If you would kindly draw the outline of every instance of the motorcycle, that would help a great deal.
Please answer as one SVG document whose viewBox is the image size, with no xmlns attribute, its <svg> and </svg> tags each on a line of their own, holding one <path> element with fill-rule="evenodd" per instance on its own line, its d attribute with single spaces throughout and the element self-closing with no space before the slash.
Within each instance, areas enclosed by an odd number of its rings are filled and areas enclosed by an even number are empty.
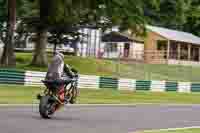
<svg viewBox="0 0 200 133">
<path fill-rule="evenodd" d="M 48 119 L 52 117 L 54 113 L 66 104 L 74 104 L 76 103 L 76 99 L 78 95 L 79 91 L 78 90 L 78 72 L 74 69 L 71 70 L 75 73 L 74 74 L 73 78 L 68 78 L 61 80 L 42 80 L 43 83 L 46 87 L 43 93 L 44 94 L 39 94 L 37 95 L 37 99 L 40 100 L 39 105 L 39 112 L 41 117 L 44 118 Z"/>
</svg>

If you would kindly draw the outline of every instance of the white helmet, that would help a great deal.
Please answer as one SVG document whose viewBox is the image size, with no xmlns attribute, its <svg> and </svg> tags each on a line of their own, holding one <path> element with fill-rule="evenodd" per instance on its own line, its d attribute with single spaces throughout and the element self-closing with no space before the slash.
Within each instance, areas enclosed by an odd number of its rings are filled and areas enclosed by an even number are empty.
<svg viewBox="0 0 200 133">
<path fill-rule="evenodd" d="M 56 55 L 60 56 L 64 61 L 64 54 L 63 54 L 58 51 L 56 51 L 55 54 Z"/>
</svg>

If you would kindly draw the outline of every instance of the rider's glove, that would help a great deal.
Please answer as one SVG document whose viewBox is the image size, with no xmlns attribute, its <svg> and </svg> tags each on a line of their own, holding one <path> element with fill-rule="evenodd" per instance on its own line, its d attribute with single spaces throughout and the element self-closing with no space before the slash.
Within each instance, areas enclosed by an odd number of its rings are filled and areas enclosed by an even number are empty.
<svg viewBox="0 0 200 133">
<path fill-rule="evenodd" d="M 71 78 L 73 78 L 75 74 L 71 71 L 71 69 L 69 65 L 65 64 L 64 67 L 64 71 L 67 75 L 68 76 Z"/>
</svg>

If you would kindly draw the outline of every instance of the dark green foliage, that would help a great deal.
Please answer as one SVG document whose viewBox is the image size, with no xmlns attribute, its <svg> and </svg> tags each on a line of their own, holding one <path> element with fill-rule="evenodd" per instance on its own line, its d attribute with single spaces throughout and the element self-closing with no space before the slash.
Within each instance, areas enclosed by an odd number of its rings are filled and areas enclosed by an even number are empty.
<svg viewBox="0 0 200 133">
<path fill-rule="evenodd" d="M 187 14 L 188 14 L 187 21 L 184 25 L 183 28 L 184 26 L 184 30 L 195 34 L 199 36 L 200 36 L 200 0 L 192 0 L 191 2 L 191 6 Z"/>
<path fill-rule="evenodd" d="M 6 9 L 7 1 L 5 0 L 0 0 L 0 22 L 1 24 L 3 20 L 4 21 L 7 17 L 7 14 Z"/>
<path fill-rule="evenodd" d="M 200 33 L 198 29 L 200 29 L 200 0 L 156 0 L 159 6 L 155 7 L 148 3 L 145 4 L 144 13 L 145 11 L 145 16 L 146 16 L 150 19 L 148 19 L 149 24 L 165 27 L 173 29 L 182 30 L 184 31 L 193 33 L 197 35 L 200 35 Z"/>
<path fill-rule="evenodd" d="M 132 29 L 135 34 L 143 34 L 145 30 L 143 25 L 148 24 L 160 26 L 184 31 L 193 33 L 200 36 L 200 0 L 47 0 L 17 0 L 17 20 L 21 20 L 16 31 L 19 35 L 16 37 L 16 43 L 22 44 L 21 38 L 25 36 L 29 36 L 29 33 L 38 33 L 37 40 L 42 40 L 37 42 L 38 45 L 44 45 L 45 41 L 45 37 L 41 36 L 40 37 L 41 33 L 46 34 L 45 32 L 49 31 L 53 28 L 58 27 L 65 27 L 64 31 L 61 30 L 64 28 L 58 28 L 59 31 L 56 31 L 56 33 L 68 35 L 78 35 L 78 29 L 85 27 L 90 28 L 100 28 L 104 30 L 113 26 L 119 26 L 120 30 Z M 0 0 L 0 38 L 5 44 L 6 38 L 6 24 L 8 16 L 7 15 L 7 0 Z M 42 53 L 40 50 L 40 56 L 45 57 L 43 54 L 45 50 L 44 49 Z M 39 56 L 38 59 L 42 59 Z"/>
<path fill-rule="evenodd" d="M 5 42 L 5 38 L 6 39 L 4 35 L 6 31 L 6 27 L 5 23 L 7 18 L 7 6 L 6 8 L 7 4 L 7 1 L 5 0 L 0 0 L 0 40 L 3 42 Z"/>
<path fill-rule="evenodd" d="M 46 24 L 51 25 L 60 24 L 64 24 L 67 26 L 94 26 L 103 28 L 108 27 L 114 26 L 116 25 L 121 26 L 121 29 L 133 28 L 136 30 L 140 29 L 137 27 L 143 27 L 145 22 L 145 16 L 144 18 L 143 8 L 145 0 L 141 1 L 142 0 L 136 0 L 132 1 L 128 0 L 101 0 L 97 1 L 93 0 L 83 0 L 85 1 L 79 0 L 52 0 L 48 1 L 48 5 L 44 0 L 41 0 L 40 11 L 40 16 L 41 18 Z"/>
</svg>

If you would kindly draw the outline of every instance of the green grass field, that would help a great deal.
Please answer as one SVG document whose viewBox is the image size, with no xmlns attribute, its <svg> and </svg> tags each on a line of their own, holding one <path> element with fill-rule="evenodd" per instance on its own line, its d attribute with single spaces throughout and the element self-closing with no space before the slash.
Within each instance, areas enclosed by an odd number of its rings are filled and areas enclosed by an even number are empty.
<svg viewBox="0 0 200 133">
<path fill-rule="evenodd" d="M 81 74 L 86 74 L 104 76 L 109 76 L 113 77 L 118 76 L 126 78 L 140 79 L 143 80 L 160 80 L 187 81 L 200 82 L 200 67 L 183 66 L 171 65 L 161 65 L 143 64 L 129 63 L 129 64 L 120 62 L 119 69 L 118 68 L 118 64 L 116 60 L 110 61 L 112 60 L 102 60 L 91 58 L 84 58 L 72 56 L 65 56 L 65 63 L 66 63 L 78 69 Z M 32 57 L 32 53 L 18 53 L 16 54 L 17 58 L 17 69 L 26 70 L 46 71 L 48 69 L 46 68 L 37 67 L 31 66 L 29 65 L 31 61 Z M 49 58 L 49 62 L 51 58 L 51 56 L 50 55 Z"/>
<path fill-rule="evenodd" d="M 80 73 L 85 74 L 99 75 L 110 76 L 115 74 L 115 69 L 113 69 L 116 65 L 113 61 L 105 60 L 100 60 L 91 58 L 87 58 L 87 59 L 79 57 L 73 56 L 65 56 L 65 63 L 69 64 L 70 66 L 74 67 L 79 70 Z M 16 69 L 25 70 L 43 71 L 47 71 L 47 67 L 39 67 L 31 66 L 29 65 L 32 59 L 32 54 L 30 53 L 17 53 L 16 55 L 17 65 Z M 50 63 L 51 59 L 52 55 L 48 55 L 48 59 Z"/>
<path fill-rule="evenodd" d="M 65 56 L 65 63 L 66 63 L 74 67 L 82 74 L 94 75 L 105 76 L 114 77 L 129 78 L 141 80 L 160 80 L 181 81 L 185 81 L 200 82 L 200 67 L 181 66 L 173 65 L 163 65 L 141 64 L 120 62 L 120 64 L 118 64 L 117 60 L 102 60 L 91 58 L 84 58 L 72 56 Z M 32 59 L 32 53 L 16 53 L 16 55 L 17 65 L 15 69 L 26 70 L 43 71 L 47 71 L 47 67 L 39 67 L 31 66 L 29 65 Z M 48 56 L 48 59 L 50 62 L 52 54 Z"/>
<path fill-rule="evenodd" d="M 181 129 L 177 130 L 165 131 L 158 131 L 154 130 L 156 131 L 152 131 L 138 132 L 139 133 L 200 133 L 200 129 L 196 129 L 198 128 L 194 129 L 196 128 L 192 129 Z"/>
<path fill-rule="evenodd" d="M 118 91 L 117 90 L 107 89 L 97 90 L 81 89 L 80 90 L 80 95 L 78 98 L 78 103 L 83 104 L 129 104 L 148 103 L 152 103 L 157 104 L 161 103 L 168 104 L 166 103 L 172 104 L 176 104 L 174 103 L 181 104 L 200 104 L 200 94 L 198 93 L 185 94 L 175 93 L 162 93 L 142 92 Z M 32 87 L 13 85 L 0 85 L 0 104 L 26 104 L 37 103 L 36 95 L 43 90 L 42 88 L 38 87 Z"/>
</svg>

